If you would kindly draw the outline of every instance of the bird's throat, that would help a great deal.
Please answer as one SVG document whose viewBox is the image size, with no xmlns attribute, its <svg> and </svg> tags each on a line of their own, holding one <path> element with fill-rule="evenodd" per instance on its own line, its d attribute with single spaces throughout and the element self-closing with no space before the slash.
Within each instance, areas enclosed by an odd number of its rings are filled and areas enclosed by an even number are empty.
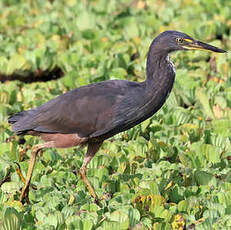
<svg viewBox="0 0 231 230">
<path fill-rule="evenodd" d="M 146 81 L 146 85 L 148 92 L 149 90 L 153 91 L 153 89 L 157 90 L 157 91 L 161 90 L 162 91 L 169 90 L 169 88 L 172 88 L 174 82 L 175 76 L 175 68 L 173 64 L 170 60 L 168 53 L 161 53 L 155 54 L 150 51 L 148 54 L 146 66 L 146 77 L 147 75 Z"/>
<path fill-rule="evenodd" d="M 170 60 L 168 54 L 160 53 L 162 54 L 156 55 L 150 55 L 153 54 L 149 52 L 147 60 L 147 77 L 145 83 L 145 92 L 148 104 L 153 105 L 153 113 L 160 109 L 166 100 L 168 96 L 172 89 L 174 83 L 175 77 L 175 69 L 173 64 Z"/>
</svg>

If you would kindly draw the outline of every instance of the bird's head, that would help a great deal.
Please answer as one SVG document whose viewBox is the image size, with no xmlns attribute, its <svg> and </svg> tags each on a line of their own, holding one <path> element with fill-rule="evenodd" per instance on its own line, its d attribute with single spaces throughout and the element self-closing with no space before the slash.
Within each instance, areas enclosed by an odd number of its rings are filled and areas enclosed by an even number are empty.
<svg viewBox="0 0 231 230">
<path fill-rule="evenodd" d="M 194 39 L 186 34 L 181 32 L 175 31 L 165 31 L 156 37 L 153 42 L 154 42 L 155 46 L 155 50 L 170 52 L 180 50 L 206 50 L 214 52 L 223 53 L 227 52 L 226 51 L 222 49 L 216 47 Z"/>
</svg>

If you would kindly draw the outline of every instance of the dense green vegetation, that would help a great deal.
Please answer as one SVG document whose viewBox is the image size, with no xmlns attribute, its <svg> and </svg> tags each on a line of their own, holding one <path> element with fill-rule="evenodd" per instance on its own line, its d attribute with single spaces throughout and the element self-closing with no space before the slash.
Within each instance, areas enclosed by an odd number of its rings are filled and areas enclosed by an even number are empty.
<svg viewBox="0 0 231 230">
<path fill-rule="evenodd" d="M 22 206 L 18 199 L 23 184 L 16 173 L 18 162 L 24 175 L 26 174 L 31 147 L 40 141 L 27 135 L 25 144 L 20 146 L 17 139 L 10 142 L 5 141 L 12 135 L 7 119 L 9 114 L 35 107 L 68 90 L 91 83 L 109 79 L 125 79 L 143 82 L 145 78 L 145 66 L 146 54 L 151 41 L 157 34 L 167 29 L 178 30 L 227 50 L 231 49 L 231 0 L 179 0 L 175 1 L 145 0 L 56 0 L 52 1 L 44 0 L 1 0 L 0 5 L 0 79 L 5 79 L 0 87 L 0 228 L 5 230 L 20 229 L 68 229 L 98 230 L 115 229 L 167 229 L 231 229 L 231 223 L 231 97 L 230 62 L 231 54 L 217 54 L 197 51 L 173 53 L 171 57 L 177 69 L 174 89 L 163 108 L 153 117 L 132 129 L 118 135 L 104 143 L 101 149 L 89 165 L 88 176 L 98 195 L 105 198 L 102 202 L 103 207 L 98 207 L 91 198 L 79 176 L 72 173 L 81 166 L 85 149 L 51 149 L 44 151 L 43 156 L 38 158 L 32 179 L 32 183 L 37 190 L 31 188 L 30 193 L 31 204 Z M 51 71 L 57 67 L 61 68 L 65 76 L 57 80 L 45 82 L 22 83 L 32 76 L 42 76 L 43 71 Z M 9 81 L 15 73 L 22 81 Z"/>
</svg>

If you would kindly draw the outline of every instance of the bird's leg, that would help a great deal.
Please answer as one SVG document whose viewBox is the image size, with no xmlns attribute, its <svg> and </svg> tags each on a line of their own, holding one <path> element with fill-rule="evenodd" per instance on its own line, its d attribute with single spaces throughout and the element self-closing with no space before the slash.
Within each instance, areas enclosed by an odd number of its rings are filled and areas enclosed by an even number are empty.
<svg viewBox="0 0 231 230">
<path fill-rule="evenodd" d="M 99 202 L 96 194 L 86 175 L 86 168 L 88 164 L 94 156 L 95 154 L 98 150 L 102 144 L 104 142 L 90 142 L 88 145 L 88 149 L 86 154 L 85 154 L 83 163 L 79 171 L 81 179 L 82 179 L 88 190 L 90 194 L 95 200 L 96 203 L 99 204 Z"/>
<path fill-rule="evenodd" d="M 19 164 L 20 163 L 14 162 L 16 163 L 18 168 L 17 167 L 16 172 L 23 183 L 25 184 L 26 181 L 25 178 L 22 173 L 21 168 Z"/>
<path fill-rule="evenodd" d="M 24 157 L 28 149 L 29 149 L 28 146 L 24 149 L 23 146 L 20 146 L 19 149 L 19 155 L 20 153 L 19 160 L 20 162 L 24 160 Z M 16 161 L 15 163 L 17 164 L 18 168 L 17 167 L 16 171 L 19 177 L 22 181 L 25 185 L 25 181 L 26 181 L 22 173 L 20 166 Z"/>
<path fill-rule="evenodd" d="M 29 192 L 29 188 L 32 175 L 36 159 L 36 157 L 38 153 L 41 149 L 51 147 L 50 144 L 52 142 L 46 142 L 48 143 L 39 144 L 35 145 L 32 150 L 29 162 L 29 166 L 28 168 L 27 175 L 24 186 L 21 193 L 20 198 L 20 202 L 22 202 L 25 197 L 26 202 L 29 203 L 29 197 L 28 199 Z"/>
</svg>

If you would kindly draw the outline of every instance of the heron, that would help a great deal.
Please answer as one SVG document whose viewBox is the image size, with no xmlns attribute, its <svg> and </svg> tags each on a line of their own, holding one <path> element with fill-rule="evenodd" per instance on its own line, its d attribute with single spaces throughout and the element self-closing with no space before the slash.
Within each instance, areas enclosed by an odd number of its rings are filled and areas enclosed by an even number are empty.
<svg viewBox="0 0 231 230">
<path fill-rule="evenodd" d="M 184 33 L 176 31 L 169 30 L 161 33 L 152 41 L 147 55 L 146 68 L 146 79 L 142 82 L 136 82 L 124 80 L 108 80 L 80 87 L 67 92 L 57 97 L 38 107 L 25 111 L 19 112 L 9 117 L 8 121 L 11 125 L 12 131 L 17 135 L 27 135 L 38 136 L 44 141 L 32 147 L 26 179 L 20 195 L 20 201 L 28 200 L 29 188 L 36 159 L 39 151 L 46 148 L 65 148 L 77 146 L 87 146 L 87 148 L 82 165 L 79 171 L 80 176 L 90 194 L 97 202 L 98 198 L 93 187 L 86 176 L 87 166 L 105 140 L 117 134 L 133 127 L 150 117 L 158 111 L 165 102 L 173 87 L 175 76 L 175 68 L 169 57 L 169 53 L 180 50 L 206 50 L 220 53 L 224 53 L 227 51 L 197 40 Z"/>
</svg>

